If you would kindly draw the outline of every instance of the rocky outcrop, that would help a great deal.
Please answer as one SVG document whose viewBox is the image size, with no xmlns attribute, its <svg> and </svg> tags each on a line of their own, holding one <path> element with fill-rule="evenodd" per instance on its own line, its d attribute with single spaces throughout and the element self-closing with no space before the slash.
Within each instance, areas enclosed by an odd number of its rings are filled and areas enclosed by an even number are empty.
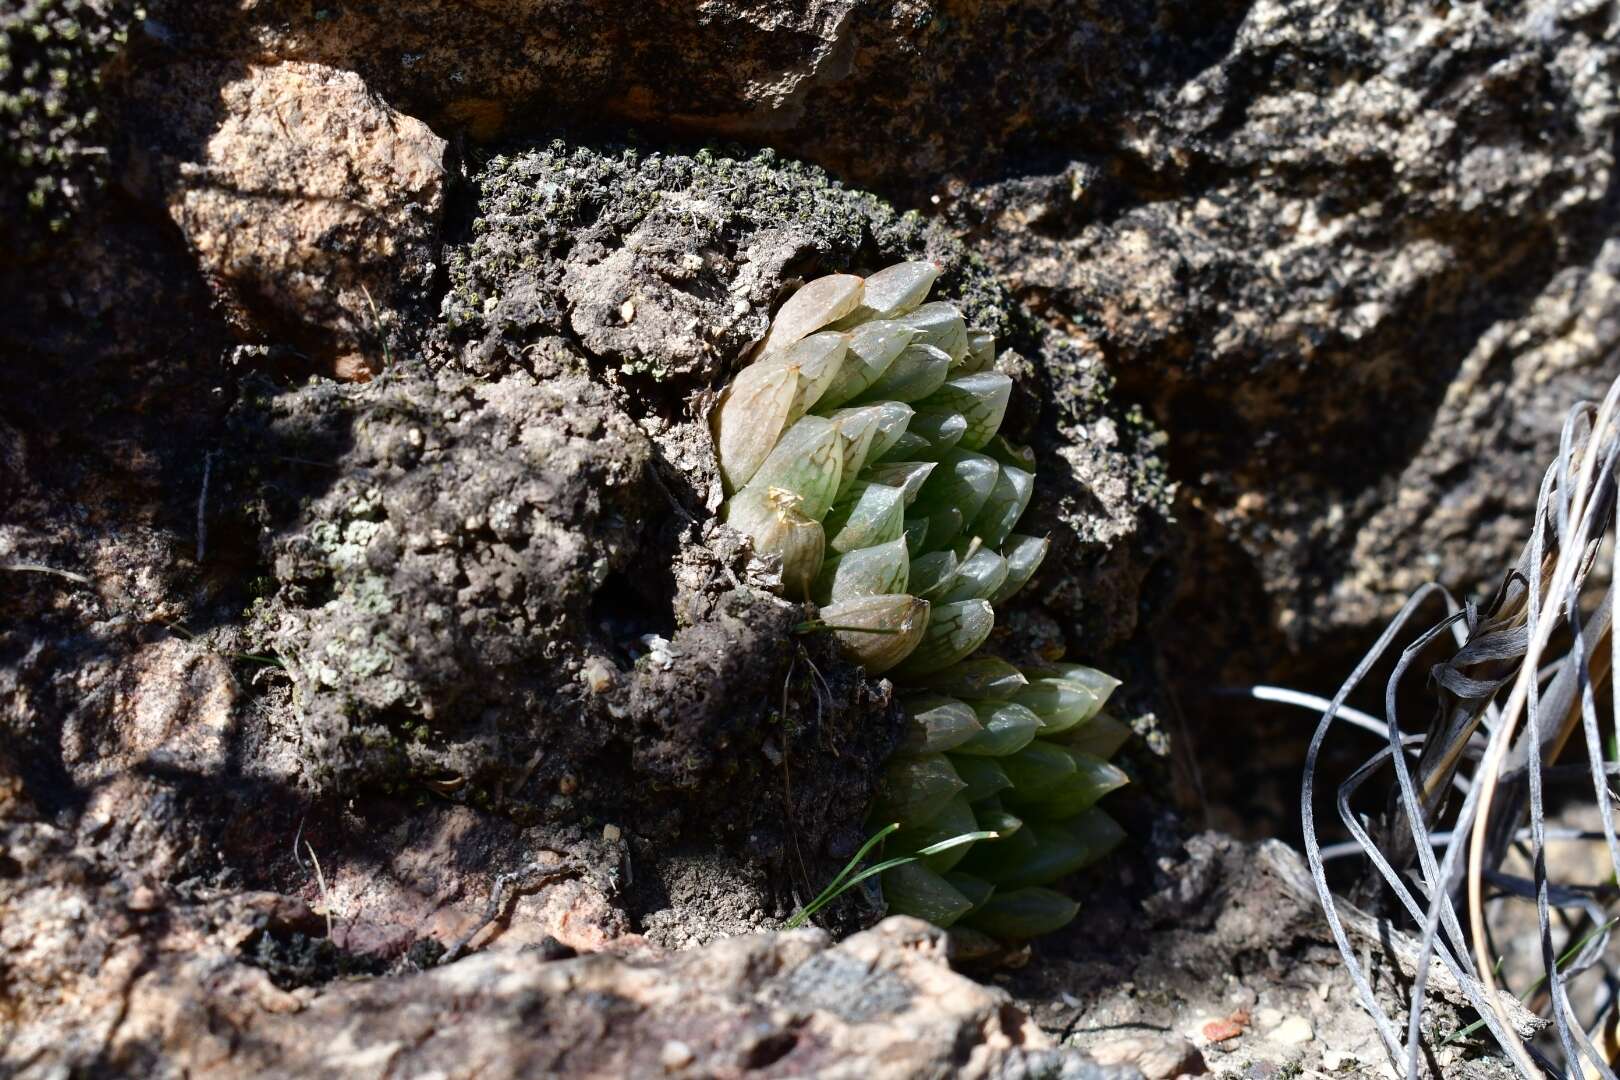
<svg viewBox="0 0 1620 1080">
<path fill-rule="evenodd" d="M 1394 7 L 1371 17 L 1360 5 L 1266 2 L 1251 5 L 1221 55 L 1170 88 L 1104 145 L 1073 151 L 1064 170 L 966 191 L 950 211 L 1022 297 L 1100 352 L 1128 395 L 1144 402 L 1166 431 L 1192 540 L 1183 607 L 1198 636 L 1181 649 L 1184 663 L 1237 679 L 1276 669 L 1279 649 L 1338 651 L 1392 615 L 1415 584 L 1436 577 L 1468 592 L 1493 588 L 1523 542 L 1542 464 L 1556 447 L 1561 404 L 1599 396 L 1620 367 L 1620 298 L 1613 286 L 1620 207 L 1614 183 L 1620 114 L 1620 17 L 1607 5 L 1545 4 L 1513 9 Z M 1218 580 L 1227 602 L 1211 606 L 1205 588 Z"/>
<path fill-rule="evenodd" d="M 1024 646 L 1130 657 L 1135 685 L 1172 680 L 1191 719 L 1221 723 L 1209 793 L 1256 828 L 1255 802 L 1292 805 L 1299 743 L 1207 703 L 1210 682 L 1264 676 L 1322 683 L 1423 576 L 1479 591 L 1506 567 L 1564 408 L 1614 375 L 1620 332 L 1620 199 L 1615 189 L 1620 13 L 1587 0 L 1484 6 L 1270 0 L 1156 7 L 1102 0 L 557 5 L 419 0 L 393 5 L 152 1 L 119 48 L 120 4 L 38 0 L 2 51 L 7 207 L 41 202 L 23 258 L 0 261 L 11 317 L 0 324 L 0 672 L 5 985 L 22 1066 L 254 1068 L 276 1052 L 414 1067 L 407 1043 L 475 1059 L 521 1028 L 498 1072 L 554 1060 L 531 1006 L 604 1033 L 592 1069 L 640 1067 L 674 1022 L 729 1033 L 656 1064 L 696 1070 L 774 1062 L 873 1066 L 878 1029 L 778 980 L 718 983 L 644 956 L 557 961 L 507 954 L 421 973 L 444 949 L 526 941 L 544 952 L 691 943 L 774 926 L 861 842 L 873 773 L 895 738 L 887 690 L 840 662 L 711 515 L 719 498 L 702 412 L 779 300 L 803 276 L 923 254 L 945 265 L 941 288 L 996 329 L 1021 388 L 1007 423 L 1041 455 L 1042 494 L 1029 519 L 1055 538 L 1049 566 L 1001 629 Z M 984 1048 L 1026 1037 L 977 998 L 940 1025 L 900 1029 L 968 1048 L 894 1059 L 914 1069 L 1055 1070 L 1054 1059 Z M 841 953 L 785 937 L 727 947 L 783 974 Z M 630 1003 L 560 990 L 608 977 L 647 991 Z M 466 1030 L 416 1019 L 466 990 Z M 396 1026 L 374 1036 L 342 1028 L 345 1012 L 371 1008 Z M 1119 1057 L 1195 1067 L 1176 1040 Z M 485 919 L 514 871 L 545 881 Z M 311 992 L 312 979 L 391 972 L 384 980 Z M 651 970 L 688 981 L 678 1002 L 647 988 Z M 859 962 L 898 971 L 893 941 Z M 872 915 L 857 897 L 833 915 L 847 925 Z M 685 145 L 719 137 L 777 150 Z"/>
<path fill-rule="evenodd" d="M 681 954 L 581 955 L 548 939 L 543 947 L 499 949 L 432 969 L 356 981 L 325 981 L 365 969 L 318 961 L 318 949 L 298 957 L 294 943 L 318 934 L 322 920 L 302 904 L 264 893 L 229 892 L 166 906 L 132 867 L 117 871 L 46 824 L 13 824 L 6 829 L 8 868 L 0 882 L 0 935 L 8 989 L 0 1069 L 28 1078 L 70 1071 L 109 1075 L 289 1076 L 340 1073 L 349 1076 L 426 1076 L 471 1070 L 485 1076 L 800 1075 L 897 1078 L 1051 1076 L 1074 1080 L 1108 1080 L 1130 1074 L 1099 1068 L 1077 1051 L 1058 1049 L 1001 991 L 982 987 L 948 969 L 942 933 L 914 920 L 896 918 L 834 946 L 821 930 L 745 936 Z"/>
<path fill-rule="evenodd" d="M 248 12 L 152 9 L 145 48 L 282 59 L 357 72 L 393 105 L 473 143 L 592 117 L 649 130 L 750 138 L 782 147 L 947 219 L 1035 310 L 1075 339 L 1086 369 L 1100 365 L 1166 431 L 1192 545 L 1185 582 L 1221 582 L 1245 601 L 1221 606 L 1221 661 L 1193 643 L 1177 647 L 1177 664 L 1202 678 L 1253 678 L 1279 653 L 1315 654 L 1331 668 L 1342 642 L 1387 618 L 1415 579 L 1430 572 L 1462 590 L 1487 588 L 1510 557 L 1530 495 L 1514 461 L 1543 458 L 1556 435 L 1537 400 L 1580 398 L 1614 371 L 1603 240 L 1615 234 L 1616 16 L 1606 5 L 1563 1 L 1512 8 L 1396 6 L 1372 15 L 1355 4 L 1266 1 L 1150 12 L 1136 5 L 1029 0 L 1016 4 L 616 4 L 563 20 L 547 8 L 414 0 L 408 18 L 376 20 L 364 8 L 261 3 Z M 563 289 L 589 342 L 627 336 L 588 273 Z M 1087 629 L 1137 617 L 1129 594 L 1112 599 Z M 1552 348 L 1563 374 L 1532 387 L 1507 369 L 1539 369 Z M 1464 417 L 1455 405 L 1465 385 L 1500 404 Z M 1209 619 L 1209 598 L 1193 584 L 1182 610 Z M 1581 310 L 1548 336 L 1549 309 Z"/>
</svg>

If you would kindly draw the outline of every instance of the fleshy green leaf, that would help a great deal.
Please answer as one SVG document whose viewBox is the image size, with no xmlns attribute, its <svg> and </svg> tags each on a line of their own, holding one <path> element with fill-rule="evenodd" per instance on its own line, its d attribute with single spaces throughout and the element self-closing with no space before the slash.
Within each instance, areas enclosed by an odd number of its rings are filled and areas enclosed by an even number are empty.
<svg viewBox="0 0 1620 1080">
<path fill-rule="evenodd" d="M 964 374 L 986 371 L 993 368 L 996 360 L 995 337 L 989 331 L 978 328 L 969 328 L 967 332 L 968 346 L 967 353 L 958 364 L 957 371 Z"/>
<path fill-rule="evenodd" d="M 864 293 L 864 280 L 856 275 L 834 274 L 812 280 L 796 291 L 778 311 L 756 353 L 759 358 L 767 358 L 791 346 L 810 334 L 846 316 L 860 304 Z"/>
<path fill-rule="evenodd" d="M 838 428 L 834 422 L 821 417 L 805 416 L 790 428 L 748 483 L 745 489 L 762 490 L 774 487 L 793 492 L 803 500 L 797 509 L 807 517 L 818 522 L 830 508 L 841 478 L 842 459 Z"/>
<path fill-rule="evenodd" d="M 999 798 L 992 797 L 972 803 L 978 828 L 996 832 L 1001 839 L 1010 836 L 1022 827 L 1022 820 L 1004 808 Z M 975 759 L 995 763 L 999 769 L 1000 763 L 995 759 Z M 961 772 L 960 766 L 953 762 L 954 766 Z"/>
<path fill-rule="evenodd" d="M 994 613 L 990 604 L 982 599 L 934 605 L 922 639 L 900 667 L 898 674 L 905 676 L 919 676 L 937 671 L 961 659 L 979 647 L 989 635 L 994 626 Z"/>
<path fill-rule="evenodd" d="M 936 391 L 917 405 L 919 415 L 936 412 L 961 414 L 966 420 L 966 430 L 959 440 L 964 449 L 976 450 L 985 446 L 997 432 L 1005 415 L 1011 394 L 1012 380 L 1007 376 L 993 371 L 955 376 L 949 379 Z"/>
<path fill-rule="evenodd" d="M 913 829 L 903 831 L 895 836 L 894 851 L 921 851 L 943 841 L 980 830 L 977 819 L 967 802 L 958 795 L 946 803 L 938 814 Z M 939 853 L 924 857 L 925 864 L 937 873 L 943 874 L 954 868 L 970 850 L 971 844 L 956 844 Z"/>
<path fill-rule="evenodd" d="M 946 353 L 932 346 L 912 340 L 884 372 L 857 400 L 864 401 L 887 400 L 910 402 L 924 398 L 935 392 L 945 381 L 949 374 L 950 358 Z"/>
<path fill-rule="evenodd" d="M 866 469 L 861 478 L 867 481 L 902 488 L 905 501 L 908 506 L 913 503 L 923 484 L 938 464 L 934 462 L 893 462 L 875 464 Z"/>
<path fill-rule="evenodd" d="M 1036 459 L 1032 450 L 1028 447 L 1013 444 L 1002 435 L 998 434 L 989 441 L 984 448 L 984 452 L 1002 464 L 1012 465 L 1031 473 L 1036 472 Z"/>
<path fill-rule="evenodd" d="M 1114 820 L 1101 810 L 1094 810 L 1068 821 L 1026 821 L 1022 833 L 1034 841 L 1032 845 L 1026 840 L 1017 860 L 1008 858 L 995 865 L 974 861 L 975 871 L 1005 888 L 1048 885 L 1093 864 L 1111 852 L 1123 838 L 1123 831 Z M 989 851 L 992 845 L 986 844 L 983 849 Z"/>
<path fill-rule="evenodd" d="M 918 511 L 932 515 L 952 510 L 967 521 L 972 521 L 983 508 L 1001 473 L 1001 466 L 992 458 L 967 450 L 946 450 L 940 457 L 940 467 L 928 475 L 915 503 Z M 957 538 L 944 539 L 933 535 L 930 541 L 937 548 Z"/>
<path fill-rule="evenodd" d="M 1035 713 L 1013 702 L 971 702 L 984 730 L 955 749 L 957 754 L 1003 757 L 1017 752 L 1029 744 L 1040 731 L 1041 723 Z"/>
<path fill-rule="evenodd" d="M 987 656 L 973 656 L 945 669 L 917 680 L 919 684 L 937 692 L 964 699 L 989 700 L 1018 700 L 1017 695 L 1028 686 L 1028 680 L 1018 668 L 999 657 Z"/>
<path fill-rule="evenodd" d="M 834 551 L 845 553 L 902 538 L 904 533 L 904 494 L 903 489 L 857 480 L 843 500 L 835 505 L 827 516 L 824 523 L 828 546 Z"/>
<path fill-rule="evenodd" d="M 744 369 L 722 394 L 710 417 L 710 422 L 723 481 L 728 495 L 744 486 L 770 454 L 793 417 L 791 412 L 799 399 L 803 375 L 795 365 L 754 365 Z"/>
<path fill-rule="evenodd" d="M 1008 573 L 1006 561 L 1001 555 L 987 548 L 980 547 L 959 562 L 954 581 L 939 600 L 944 603 L 974 599 L 988 599 L 1001 587 Z"/>
<path fill-rule="evenodd" d="M 847 333 L 847 351 L 839 371 L 819 402 L 819 407 L 824 410 L 832 408 L 859 397 L 885 373 L 900 353 L 917 336 L 914 329 L 892 321 L 873 321 L 856 327 Z"/>
<path fill-rule="evenodd" d="M 1016 808 L 1028 808 L 1033 812 L 1036 808 L 1045 817 L 1056 819 L 1072 817 L 1090 808 L 1104 796 L 1128 784 L 1128 776 L 1118 767 L 1100 759 L 1070 750 L 1077 768 L 1073 777 L 1054 791 L 1026 799 L 1015 789 L 1006 796 L 1008 803 Z"/>
<path fill-rule="evenodd" d="M 929 519 L 924 517 L 915 517 L 907 516 L 904 521 L 904 534 L 908 549 L 914 559 L 918 556 L 926 539 L 929 526 Z"/>
<path fill-rule="evenodd" d="M 863 597 L 830 604 L 820 610 L 821 620 L 830 627 L 847 653 L 871 674 L 880 674 L 892 668 L 912 652 L 925 633 L 930 606 L 927 601 L 901 594 Z"/>
<path fill-rule="evenodd" d="M 1079 685 L 1091 691 L 1098 699 L 1099 707 L 1106 704 L 1114 690 L 1121 684 L 1120 680 L 1097 669 L 1084 665 L 1072 663 L 1057 663 L 1037 666 L 1031 670 L 1031 674 L 1060 679 Z"/>
<path fill-rule="evenodd" d="M 784 590 L 794 598 L 808 598 L 811 584 L 818 574 L 825 551 L 824 534 L 821 525 L 799 512 L 801 500 L 797 494 L 780 488 L 748 488 L 728 501 L 724 508 L 724 521 L 749 537 L 758 556 L 779 558 Z"/>
<path fill-rule="evenodd" d="M 876 406 L 842 411 L 838 416 L 831 418 L 839 430 L 839 449 L 842 461 L 839 487 L 835 495 L 835 505 L 853 485 L 869 454 L 877 433 L 877 426 L 882 418 L 882 410 Z"/>
<path fill-rule="evenodd" d="M 919 409 L 908 427 L 908 431 L 927 440 L 938 454 L 955 447 L 968 431 L 968 420 L 960 412 Z"/>
<path fill-rule="evenodd" d="M 954 552 L 947 550 L 938 552 L 932 552 L 912 558 L 913 594 L 932 600 L 954 581 L 957 558 Z"/>
<path fill-rule="evenodd" d="M 892 445 L 882 455 L 872 454 L 872 460 L 882 463 L 905 462 L 936 462 L 940 453 L 928 440 L 908 430 L 899 434 Z"/>
<path fill-rule="evenodd" d="M 972 875 L 956 871 L 944 875 L 946 881 L 969 901 L 972 906 L 971 911 L 983 906 L 994 892 L 996 887 L 992 884 Z"/>
<path fill-rule="evenodd" d="M 933 262 L 918 260 L 895 264 L 866 277 L 862 305 L 843 320 L 848 325 L 869 319 L 890 319 L 908 313 L 923 303 L 940 272 L 939 266 Z"/>
<path fill-rule="evenodd" d="M 800 385 L 800 395 L 791 414 L 793 421 L 814 408 L 842 369 L 847 349 L 847 343 L 844 335 L 833 333 L 818 333 L 799 341 L 777 357 L 761 362 L 767 365 L 781 364 L 798 367 L 804 378 Z"/>
<path fill-rule="evenodd" d="M 827 605 L 864 597 L 908 592 L 909 558 L 903 539 L 896 539 L 890 542 L 860 549 L 825 560 L 815 583 L 813 594 L 818 603 Z"/>
<path fill-rule="evenodd" d="M 1107 712 L 1101 712 L 1077 728 L 1064 741 L 1074 752 L 1107 761 L 1129 740 L 1133 733 L 1129 727 Z"/>
<path fill-rule="evenodd" d="M 1035 712 L 1043 721 L 1043 735 L 1048 736 L 1068 731 L 1091 719 L 1100 706 L 1093 694 L 1081 686 L 1058 679 L 1041 678 L 1029 682 L 1013 699 Z"/>
<path fill-rule="evenodd" d="M 900 758 L 891 761 L 884 772 L 884 779 L 872 811 L 872 820 L 897 821 L 905 829 L 921 826 L 937 816 L 948 802 L 967 787 L 946 758 L 938 753 L 911 758 Z"/>
<path fill-rule="evenodd" d="M 971 803 L 976 804 L 1011 787 L 1011 781 L 994 757 L 960 756 L 953 755 L 950 759 L 959 776 L 967 786 L 961 795 Z"/>
<path fill-rule="evenodd" d="M 966 354 L 969 346 L 965 321 L 952 303 L 940 301 L 925 304 L 896 320 L 917 330 L 918 335 L 915 341 L 935 348 L 946 354 L 952 365 Z"/>
<path fill-rule="evenodd" d="M 882 876 L 884 898 L 891 912 L 920 918 L 942 928 L 948 927 L 973 908 L 973 904 L 937 873 L 921 862 L 910 862 L 888 869 Z"/>
<path fill-rule="evenodd" d="M 999 473 L 986 501 L 971 529 L 989 548 L 1001 548 L 1027 507 L 1033 493 L 1035 480 L 1034 475 L 1017 467 L 1003 464 L 999 466 Z"/>
<path fill-rule="evenodd" d="M 1072 921 L 1079 910 L 1079 904 L 1054 890 L 1038 887 L 1027 887 L 1008 891 L 999 890 L 984 905 L 969 916 L 972 927 L 1002 940 L 1032 938 L 1053 932 Z"/>
<path fill-rule="evenodd" d="M 1029 580 L 1040 566 L 1049 547 L 1049 541 L 1044 538 L 1014 535 L 1009 537 L 1001 549 L 1008 566 L 1008 576 L 1001 586 L 991 598 L 992 604 L 1001 604 L 1017 593 Z"/>
<path fill-rule="evenodd" d="M 1036 738 L 1020 750 L 1003 758 L 1001 763 L 1012 781 L 1018 804 L 1023 805 L 1054 793 L 1077 774 L 1077 762 L 1073 754 L 1062 746 Z"/>
<path fill-rule="evenodd" d="M 908 719 L 906 733 L 896 752 L 910 754 L 942 752 L 954 748 L 981 731 L 982 727 L 973 709 L 961 701 L 939 694 L 925 693 L 905 696 L 903 703 Z"/>
</svg>

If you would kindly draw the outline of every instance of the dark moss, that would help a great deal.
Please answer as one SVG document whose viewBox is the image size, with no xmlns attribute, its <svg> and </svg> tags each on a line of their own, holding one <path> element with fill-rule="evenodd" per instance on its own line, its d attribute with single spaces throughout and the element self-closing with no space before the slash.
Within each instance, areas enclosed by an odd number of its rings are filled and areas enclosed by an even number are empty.
<svg viewBox="0 0 1620 1080">
<path fill-rule="evenodd" d="M 627 373 L 651 375 L 661 380 L 690 375 L 710 383 L 728 369 L 766 325 L 771 306 L 797 277 L 823 271 L 873 269 L 903 258 L 932 257 L 945 268 L 938 291 L 958 299 L 966 314 L 1016 348 L 1033 348 L 1039 331 L 986 266 L 943 229 L 914 212 L 903 213 L 873 194 L 845 187 L 821 169 L 774 153 L 700 149 L 693 153 L 668 153 L 614 144 L 580 146 L 557 141 L 542 149 L 516 150 L 490 158 L 474 176 L 477 215 L 466 241 L 449 255 L 449 288 L 443 308 L 448 334 L 472 364 L 488 367 L 542 335 L 564 333 Z"/>
<path fill-rule="evenodd" d="M 267 928 L 253 934 L 242 946 L 241 957 L 244 962 L 264 970 L 276 986 L 283 990 L 322 985 L 337 978 L 383 974 L 390 964 L 382 957 L 357 955 L 339 948 L 328 938 L 277 928 Z"/>
<path fill-rule="evenodd" d="M 102 141 L 101 77 L 103 69 L 125 43 L 130 25 L 140 14 L 132 0 L 25 0 L 0 7 L 0 223 L 0 236 L 14 230 L 33 248 L 50 234 L 64 231 L 73 216 L 105 181 L 107 150 Z"/>
</svg>

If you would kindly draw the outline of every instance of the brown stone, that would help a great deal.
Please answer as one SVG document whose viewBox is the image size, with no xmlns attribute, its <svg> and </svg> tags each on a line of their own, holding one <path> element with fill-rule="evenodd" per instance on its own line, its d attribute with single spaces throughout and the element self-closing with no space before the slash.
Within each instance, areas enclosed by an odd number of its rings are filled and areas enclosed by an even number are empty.
<svg viewBox="0 0 1620 1080">
<path fill-rule="evenodd" d="M 386 362 L 396 305 L 407 302 L 433 270 L 443 196 L 445 143 L 422 122 L 389 108 L 352 72 L 306 62 L 236 64 L 220 61 L 172 65 L 153 75 L 138 89 L 149 109 L 163 113 L 170 124 L 167 152 L 155 166 L 166 206 L 242 332 L 256 337 L 286 335 L 344 379 L 365 379 Z"/>
</svg>

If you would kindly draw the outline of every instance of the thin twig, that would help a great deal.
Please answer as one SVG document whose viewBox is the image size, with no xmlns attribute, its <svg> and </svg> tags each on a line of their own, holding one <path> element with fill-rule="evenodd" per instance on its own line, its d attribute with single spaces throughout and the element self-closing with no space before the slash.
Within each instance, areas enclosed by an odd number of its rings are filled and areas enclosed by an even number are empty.
<svg viewBox="0 0 1620 1080">
<path fill-rule="evenodd" d="M 15 572 L 28 572 L 39 573 L 57 576 L 76 583 L 87 585 L 91 584 L 91 579 L 81 574 L 35 563 L 12 563 L 0 565 L 0 570 Z"/>
<path fill-rule="evenodd" d="M 205 454 L 203 476 L 197 504 L 196 519 L 196 561 L 199 565 L 205 561 L 207 534 L 207 504 L 211 475 L 212 465 L 216 455 L 216 451 L 210 451 Z"/>
<path fill-rule="evenodd" d="M 328 940 L 333 940 L 333 930 L 332 907 L 323 873 L 317 856 L 312 846 L 306 842 L 306 847 L 314 865 L 321 894 L 323 907 L 327 926 L 327 934 Z"/>
</svg>

